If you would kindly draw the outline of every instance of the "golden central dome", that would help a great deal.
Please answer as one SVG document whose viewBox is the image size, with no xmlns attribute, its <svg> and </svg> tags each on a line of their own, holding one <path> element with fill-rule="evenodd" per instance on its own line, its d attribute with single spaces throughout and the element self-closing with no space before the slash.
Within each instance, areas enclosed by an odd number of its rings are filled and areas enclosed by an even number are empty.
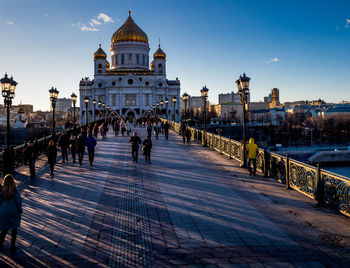
<svg viewBox="0 0 350 268">
<path fill-rule="evenodd" d="M 112 39 L 112 44 L 117 42 L 130 41 L 141 42 L 149 44 L 148 43 L 148 38 L 145 32 L 138 26 L 136 24 L 132 18 L 131 17 L 131 13 L 129 10 L 129 16 L 128 18 L 122 26 L 113 34 Z"/>
</svg>

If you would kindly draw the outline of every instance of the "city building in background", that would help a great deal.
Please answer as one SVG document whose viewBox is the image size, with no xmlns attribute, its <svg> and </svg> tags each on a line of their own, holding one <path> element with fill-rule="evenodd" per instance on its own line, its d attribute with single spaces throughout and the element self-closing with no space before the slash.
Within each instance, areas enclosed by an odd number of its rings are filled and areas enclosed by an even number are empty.
<svg viewBox="0 0 350 268">
<path fill-rule="evenodd" d="M 93 101 L 95 98 L 97 105 L 99 101 L 108 105 L 119 115 L 127 116 L 130 115 L 138 117 L 146 114 L 156 103 L 166 99 L 169 99 L 168 114 L 170 119 L 175 112 L 175 120 L 180 121 L 180 82 L 177 77 L 175 80 L 168 80 L 166 74 L 166 53 L 159 47 L 153 55 L 153 61 L 149 64 L 149 53 L 150 49 L 147 35 L 134 21 L 131 16 L 131 12 L 129 12 L 129 16 L 122 26 L 113 34 L 111 42 L 111 64 L 107 59 L 107 55 L 100 46 L 94 54 L 94 79 L 83 78 L 80 82 L 79 86 L 80 94 L 80 123 L 84 122 L 85 108 L 84 98 L 89 97 L 88 108 L 88 117 L 90 121 L 97 112 L 98 108 L 96 105 L 94 110 Z M 174 96 L 178 99 L 174 111 L 171 101 Z M 163 114 L 165 114 L 165 106 L 163 106 Z"/>
<path fill-rule="evenodd" d="M 55 112 L 66 112 L 71 109 L 72 105 L 72 101 L 71 98 L 58 98 L 56 102 Z M 51 108 L 52 110 L 52 107 Z"/>
<path fill-rule="evenodd" d="M 240 97 L 238 93 L 234 93 L 233 90 L 231 93 L 227 93 L 221 94 L 218 95 L 218 99 L 219 103 L 218 104 L 235 103 L 240 103 Z M 248 101 L 250 101 L 250 98 L 248 94 Z"/>
</svg>

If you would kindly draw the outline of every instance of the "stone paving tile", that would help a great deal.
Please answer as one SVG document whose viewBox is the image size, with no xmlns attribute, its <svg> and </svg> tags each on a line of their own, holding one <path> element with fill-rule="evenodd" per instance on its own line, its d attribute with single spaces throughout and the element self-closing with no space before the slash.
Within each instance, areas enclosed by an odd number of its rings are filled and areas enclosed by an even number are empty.
<svg viewBox="0 0 350 268">
<path fill-rule="evenodd" d="M 53 180 L 48 177 L 47 167 L 43 166 L 37 179 L 23 183 L 24 211 L 22 225 L 20 229 L 18 241 L 20 247 L 16 256 L 11 256 L 8 251 L 8 239 L 4 252 L 0 254 L 0 266 L 47 267 L 310 267 L 348 267 L 350 258 L 346 246 L 337 248 L 318 239 L 316 228 L 305 228 L 299 223 L 290 224 L 288 215 L 278 213 L 274 210 L 268 211 L 262 204 L 271 209 L 271 204 L 266 196 L 246 187 L 250 178 L 221 156 L 197 145 L 185 146 L 177 135 L 172 134 L 167 142 L 163 136 L 153 141 L 152 164 L 146 164 L 140 155 L 139 164 L 132 163 L 129 150 L 128 137 L 113 137 L 110 133 L 106 141 L 99 140 L 96 155 L 96 161 L 92 169 L 86 165 L 86 159 L 83 167 L 70 163 L 57 165 L 56 176 Z M 145 128 L 140 128 L 137 132 L 145 137 Z M 232 174 L 238 174 L 234 180 Z M 224 170 L 230 168 L 229 173 Z"/>
</svg>

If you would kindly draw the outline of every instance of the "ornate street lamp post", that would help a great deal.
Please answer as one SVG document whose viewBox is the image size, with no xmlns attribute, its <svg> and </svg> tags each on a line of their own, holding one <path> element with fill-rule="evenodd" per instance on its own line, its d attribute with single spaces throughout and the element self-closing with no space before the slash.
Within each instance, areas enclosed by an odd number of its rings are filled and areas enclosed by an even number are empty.
<svg viewBox="0 0 350 268">
<path fill-rule="evenodd" d="M 57 89 L 52 87 L 49 91 L 50 96 L 51 106 L 53 111 L 52 128 L 52 137 L 54 140 L 55 136 L 55 109 L 58 96 L 59 92 Z"/>
<path fill-rule="evenodd" d="M 100 99 L 99 100 L 98 104 L 99 110 L 99 119 L 101 119 L 101 107 L 102 103 Z"/>
<path fill-rule="evenodd" d="M 205 86 L 201 89 L 201 95 L 203 103 L 204 120 L 204 124 L 203 139 L 204 139 L 203 146 L 207 147 L 206 132 L 206 124 L 207 104 L 208 93 L 209 89 Z"/>
<path fill-rule="evenodd" d="M 7 125 L 6 144 L 8 149 L 10 145 L 10 110 L 12 103 L 12 99 L 14 98 L 16 86 L 17 86 L 17 82 L 12 79 L 14 78 L 8 78 L 8 76 L 5 72 L 5 77 L 0 80 L 2 91 L 2 95 L 4 98 L 4 104 L 7 109 Z"/>
<path fill-rule="evenodd" d="M 243 162 L 240 167 L 246 167 L 246 147 L 246 111 L 247 107 L 249 91 L 249 86 L 250 78 L 246 76 L 245 72 L 242 77 L 241 75 L 237 81 L 236 79 L 236 84 L 238 89 L 238 93 L 239 93 L 243 111 L 243 148 L 242 152 L 243 156 Z"/>
<path fill-rule="evenodd" d="M 105 118 L 105 103 L 103 101 L 102 105 L 103 115 Z"/>
<path fill-rule="evenodd" d="M 173 107 L 173 111 L 172 120 L 175 121 L 175 107 L 177 99 L 176 96 L 174 96 L 172 97 Z"/>
<path fill-rule="evenodd" d="M 166 97 L 165 101 L 166 107 L 166 118 L 168 121 L 168 100 Z"/>
<path fill-rule="evenodd" d="M 156 102 L 156 116 L 158 116 L 159 112 L 159 102 Z"/>
<path fill-rule="evenodd" d="M 155 105 L 153 105 L 152 108 L 153 115 L 155 115 Z"/>
<path fill-rule="evenodd" d="M 88 124 L 89 121 L 88 116 L 88 109 L 89 97 L 85 96 L 84 98 L 85 108 L 85 116 L 86 114 L 85 119 L 85 124 Z"/>
<path fill-rule="evenodd" d="M 94 121 L 96 121 L 96 115 L 95 111 L 96 101 L 94 98 L 92 102 L 93 102 L 93 110 L 94 108 L 93 113 L 94 117 Z"/>
<path fill-rule="evenodd" d="M 161 100 L 160 103 L 161 110 L 160 112 L 160 116 L 162 119 L 163 115 L 163 100 Z"/>
<path fill-rule="evenodd" d="M 187 107 L 188 97 L 189 97 L 187 93 L 186 92 L 182 95 L 182 99 L 184 104 L 184 118 L 186 121 L 187 117 Z"/>
<path fill-rule="evenodd" d="M 110 112 L 110 106 L 108 105 L 106 106 L 107 112 L 107 118 L 109 116 Z"/>
<path fill-rule="evenodd" d="M 76 125 L 76 119 L 75 115 L 76 107 L 77 96 L 73 93 L 72 93 L 71 97 L 73 105 L 73 127 L 75 131 Z"/>
</svg>

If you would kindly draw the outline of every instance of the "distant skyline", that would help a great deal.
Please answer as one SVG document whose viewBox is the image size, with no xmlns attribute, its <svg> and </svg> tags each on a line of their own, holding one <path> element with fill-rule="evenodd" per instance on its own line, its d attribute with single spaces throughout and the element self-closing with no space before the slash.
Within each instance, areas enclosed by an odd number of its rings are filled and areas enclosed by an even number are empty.
<svg viewBox="0 0 350 268">
<path fill-rule="evenodd" d="M 260 101 L 275 87 L 279 88 L 281 102 L 300 100 L 312 100 L 321 98 L 328 102 L 339 102 L 343 100 L 350 100 L 350 52 L 350 1 L 346 0 L 327 1 L 323 0 L 284 0 L 259 0 L 187 1 L 183 0 L 171 1 L 139 1 L 41 0 L 1 0 L 0 32 L 2 39 L 0 46 L 0 73 L 1 79 L 7 71 L 18 83 L 14 104 L 33 104 L 35 109 L 49 110 L 49 89 L 54 85 L 60 92 L 59 97 L 69 97 L 74 91 L 77 95 L 80 78 L 88 76 L 93 79 L 93 54 L 97 49 L 100 42 L 110 58 L 109 49 L 112 35 L 127 19 L 129 7 L 136 23 L 148 35 L 150 47 L 150 59 L 157 48 L 160 39 L 161 46 L 167 55 L 167 79 L 180 78 L 182 91 L 192 95 L 200 95 L 200 90 L 205 84 L 209 89 L 209 100 L 217 103 L 217 94 L 237 91 L 235 81 L 243 71 L 251 78 L 251 101 Z"/>
</svg>

